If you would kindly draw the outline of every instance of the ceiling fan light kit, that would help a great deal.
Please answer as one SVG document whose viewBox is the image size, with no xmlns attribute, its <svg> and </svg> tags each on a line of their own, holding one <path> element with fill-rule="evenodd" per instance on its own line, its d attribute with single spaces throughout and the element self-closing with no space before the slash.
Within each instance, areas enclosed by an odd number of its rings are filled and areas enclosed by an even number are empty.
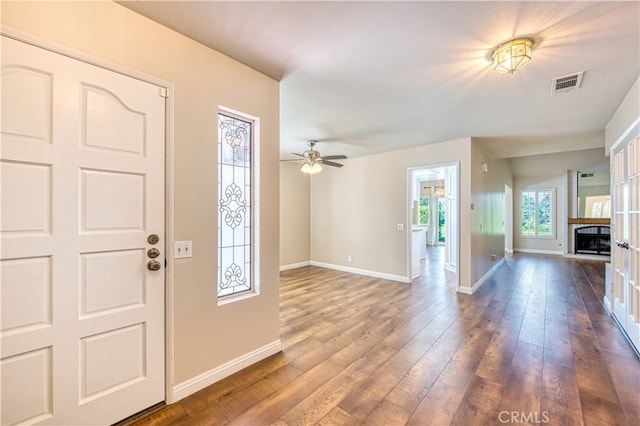
<svg viewBox="0 0 640 426">
<path fill-rule="evenodd" d="M 300 170 L 304 173 L 311 175 L 319 173 L 323 170 L 322 166 L 319 163 L 310 161 L 309 162 L 305 162 L 300 168 Z"/>
<path fill-rule="evenodd" d="M 317 141 L 313 140 L 309 140 L 307 143 L 310 148 L 302 154 L 294 153 L 292 154 L 304 158 L 304 162 L 299 169 L 304 173 L 312 175 L 321 172 L 323 169 L 322 165 L 325 165 L 335 167 L 343 167 L 343 165 L 329 160 L 342 159 L 348 158 L 344 155 L 323 156 L 317 151 L 313 149 Z"/>
<path fill-rule="evenodd" d="M 534 42 L 533 38 L 525 37 L 516 38 L 503 43 L 494 48 L 492 54 L 493 68 L 496 72 L 513 74 L 517 70 L 525 66 L 532 59 L 532 49 Z"/>
</svg>

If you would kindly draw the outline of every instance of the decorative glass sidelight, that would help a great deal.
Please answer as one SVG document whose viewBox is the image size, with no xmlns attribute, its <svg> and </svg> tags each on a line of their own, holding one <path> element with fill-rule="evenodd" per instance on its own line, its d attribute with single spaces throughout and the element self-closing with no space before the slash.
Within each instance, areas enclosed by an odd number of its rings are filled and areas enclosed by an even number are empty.
<svg viewBox="0 0 640 426">
<path fill-rule="evenodd" d="M 253 122 L 219 112 L 218 117 L 218 212 L 218 299 L 253 290 L 252 265 L 252 160 Z"/>
</svg>

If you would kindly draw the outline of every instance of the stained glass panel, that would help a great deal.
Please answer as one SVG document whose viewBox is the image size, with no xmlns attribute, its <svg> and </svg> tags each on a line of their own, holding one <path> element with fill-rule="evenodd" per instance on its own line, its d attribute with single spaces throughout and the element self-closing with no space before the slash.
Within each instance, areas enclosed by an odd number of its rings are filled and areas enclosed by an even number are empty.
<svg viewBox="0 0 640 426">
<path fill-rule="evenodd" d="M 218 297 L 220 298 L 253 290 L 252 275 L 252 178 L 251 155 L 253 135 L 251 122 L 228 115 L 218 113 L 218 192 L 219 196 L 218 207 Z"/>
</svg>

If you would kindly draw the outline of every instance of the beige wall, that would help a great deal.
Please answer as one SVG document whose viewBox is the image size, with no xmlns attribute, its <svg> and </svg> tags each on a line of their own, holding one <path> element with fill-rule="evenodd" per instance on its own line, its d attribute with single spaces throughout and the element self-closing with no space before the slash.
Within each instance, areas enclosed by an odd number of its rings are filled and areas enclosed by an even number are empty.
<svg viewBox="0 0 640 426">
<path fill-rule="evenodd" d="M 280 267 L 284 268 L 308 264 L 310 260 L 310 176 L 300 172 L 298 162 L 280 162 Z"/>
<path fill-rule="evenodd" d="M 227 362 L 279 339 L 278 260 L 279 90 L 277 82 L 224 56 L 111 2 L 51 2 L 39 3 L 2 1 L 2 20 L 3 24 L 129 69 L 161 78 L 175 84 L 173 123 L 174 152 L 170 153 L 175 166 L 173 180 L 175 212 L 173 219 L 176 240 L 193 240 L 193 259 L 175 261 L 173 290 L 174 296 L 172 330 L 174 338 L 173 355 L 167 358 L 174 371 L 173 385 L 217 368 Z M 256 116 L 261 118 L 260 207 L 260 269 L 261 295 L 257 297 L 218 307 L 216 303 L 217 210 L 216 141 L 218 104 Z"/>
<path fill-rule="evenodd" d="M 513 188 L 511 169 L 508 160 L 493 160 L 476 140 L 472 140 L 471 147 L 471 171 L 470 169 L 472 201 L 475 205 L 475 209 L 471 213 L 471 282 L 476 283 L 504 257 L 505 247 L 505 184 Z M 482 168 L 483 163 L 487 164 L 488 171 L 484 172 Z M 468 204 L 463 204 L 461 208 L 468 208 Z"/>
<path fill-rule="evenodd" d="M 345 160 L 343 169 L 326 168 L 322 173 L 311 177 L 311 259 L 316 262 L 407 278 L 410 274 L 407 267 L 407 241 L 410 229 L 408 222 L 408 168 L 456 162 L 460 162 L 461 184 L 459 196 L 461 205 L 469 206 L 470 194 L 469 180 L 470 138 L 446 142 Z M 470 221 L 469 210 L 461 208 L 460 245 L 461 283 L 468 286 L 470 282 L 470 251 L 464 249 L 470 246 Z M 405 224 L 405 231 L 397 231 L 397 224 Z M 352 262 L 347 261 L 347 256 L 352 256 Z"/>
<path fill-rule="evenodd" d="M 492 160 L 476 141 L 466 138 L 451 141 L 346 160 L 344 168 L 328 170 L 311 178 L 312 195 L 311 204 L 311 257 L 313 261 L 345 268 L 352 268 L 399 277 L 408 277 L 407 262 L 407 247 L 408 189 L 408 168 L 459 162 L 460 166 L 460 187 L 458 195 L 460 214 L 459 243 L 460 287 L 467 292 L 504 256 L 504 185 L 512 185 L 511 170 L 507 160 Z M 489 174 L 481 171 L 481 162 L 488 162 Z M 396 226 L 401 223 L 405 225 L 405 231 L 398 231 Z M 472 211 L 470 207 L 473 201 L 477 208 Z M 496 254 L 497 260 L 491 260 L 491 254 Z M 347 261 L 347 256 L 352 256 L 352 262 Z"/>
<path fill-rule="evenodd" d="M 514 176 L 514 227 L 513 238 L 515 250 L 525 250 L 561 253 L 571 252 L 570 243 L 572 236 L 566 234 L 571 232 L 567 225 L 567 217 L 577 217 L 575 210 L 575 173 L 579 170 L 588 170 L 594 167 L 599 170 L 608 169 L 608 162 L 603 148 L 592 149 L 509 159 Z M 520 213 L 521 209 L 520 190 L 530 188 L 540 188 L 549 187 L 556 189 L 556 201 L 560 209 L 556 216 L 557 232 L 555 238 L 548 239 L 523 238 L 519 234 Z"/>
<path fill-rule="evenodd" d="M 631 126 L 635 122 L 640 118 L 640 77 L 632 87 L 610 121 L 607 125 L 605 131 L 605 149 L 608 156 L 611 148 L 618 140 Z"/>
</svg>

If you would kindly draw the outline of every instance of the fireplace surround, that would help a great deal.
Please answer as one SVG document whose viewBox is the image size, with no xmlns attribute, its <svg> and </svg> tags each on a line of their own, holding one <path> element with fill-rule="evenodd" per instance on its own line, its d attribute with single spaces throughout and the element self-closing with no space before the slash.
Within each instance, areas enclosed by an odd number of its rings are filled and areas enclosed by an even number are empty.
<svg viewBox="0 0 640 426">
<path fill-rule="evenodd" d="M 593 225 L 576 228 L 574 231 L 574 254 L 581 254 L 604 255 L 609 256 L 611 252 L 610 247 L 611 243 L 610 236 L 610 227 L 601 225 Z"/>
</svg>

